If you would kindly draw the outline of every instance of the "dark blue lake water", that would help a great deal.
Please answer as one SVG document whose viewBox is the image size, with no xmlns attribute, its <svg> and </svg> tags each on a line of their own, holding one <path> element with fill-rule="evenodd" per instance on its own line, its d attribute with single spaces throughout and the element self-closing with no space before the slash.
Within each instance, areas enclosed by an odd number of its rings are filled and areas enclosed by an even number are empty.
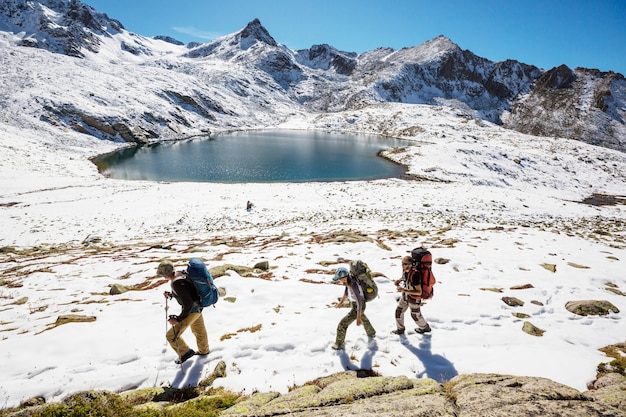
<svg viewBox="0 0 626 417">
<path fill-rule="evenodd" d="M 376 136 L 302 131 L 250 131 L 216 135 L 209 138 L 199 138 L 191 140 L 161 143 L 125 149 L 99 157 L 94 160 L 102 174 L 112 178 L 130 180 L 223 182 L 230 183 L 265 182 L 295 182 L 365 180 L 399 177 L 405 172 L 404 168 L 376 155 L 383 149 L 405 146 L 410 142 Z"/>
</svg>

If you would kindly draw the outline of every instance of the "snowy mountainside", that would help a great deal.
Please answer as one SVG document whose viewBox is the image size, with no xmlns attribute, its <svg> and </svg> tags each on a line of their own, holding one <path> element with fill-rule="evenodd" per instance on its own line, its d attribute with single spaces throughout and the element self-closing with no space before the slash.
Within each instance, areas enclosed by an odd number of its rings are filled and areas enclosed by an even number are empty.
<svg viewBox="0 0 626 417">
<path fill-rule="evenodd" d="M 241 30 L 208 43 L 183 45 L 172 39 L 146 37 L 126 31 L 121 23 L 76 0 L 7 0 L 0 5 L 0 37 L 3 41 L 2 62 L 8 71 L 0 76 L 7 89 L 1 96 L 5 120 L 14 120 L 6 114 L 16 114 L 43 119 L 54 125 L 106 139 L 134 142 L 183 137 L 217 130 L 272 126 L 302 115 L 365 109 L 379 103 L 425 104 L 456 109 L 462 122 L 467 117 L 486 120 L 529 134 L 572 138 L 622 151 L 626 150 L 626 83 L 622 75 L 582 69 L 559 68 L 548 71 L 512 60 L 493 62 L 462 49 L 448 38 L 441 36 L 414 47 L 400 49 L 380 48 L 359 55 L 338 50 L 329 45 L 315 45 L 308 49 L 294 51 L 276 41 L 257 18 Z M 555 71 L 573 79 L 569 83 L 545 84 Z"/>
<path fill-rule="evenodd" d="M 518 96 L 513 102 L 511 112 L 505 119 L 504 126 L 526 133 L 539 136 L 561 136 L 577 138 L 584 137 L 588 143 L 624 150 L 626 134 L 625 124 L 626 118 L 626 81 L 622 75 L 613 73 L 603 74 L 598 71 L 581 68 L 572 70 L 565 66 L 561 66 L 545 73 L 536 80 L 534 89 L 526 94 Z M 544 109 L 555 109 L 548 113 Z"/>
<path fill-rule="evenodd" d="M 4 0 L 0 5 L 0 13 L 3 17 L 0 24 L 1 30 L 19 33 L 23 33 L 20 45 L 41 48 L 71 56 L 84 57 L 86 52 L 97 53 L 103 37 L 109 37 L 124 30 L 121 23 L 96 10 L 89 6 L 78 1 L 52 0 L 29 1 L 25 0 Z"/>
</svg>

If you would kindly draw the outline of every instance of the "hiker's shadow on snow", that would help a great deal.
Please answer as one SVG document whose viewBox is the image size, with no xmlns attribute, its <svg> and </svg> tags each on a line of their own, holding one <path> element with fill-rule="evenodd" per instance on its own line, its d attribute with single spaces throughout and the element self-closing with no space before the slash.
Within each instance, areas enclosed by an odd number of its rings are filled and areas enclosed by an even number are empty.
<svg viewBox="0 0 626 417">
<path fill-rule="evenodd" d="M 340 359 L 342 365 L 345 370 L 353 370 L 358 371 L 367 370 L 371 370 L 373 365 L 373 358 L 375 354 L 378 350 L 378 346 L 375 340 L 371 340 L 368 344 L 367 350 L 366 350 L 361 359 L 360 364 L 357 364 L 353 362 L 348 354 L 345 350 L 338 351 L 338 355 Z"/>
<path fill-rule="evenodd" d="M 459 374 L 458 373 L 454 366 L 449 360 L 442 356 L 437 354 L 433 354 L 431 350 L 431 341 L 432 335 L 423 335 L 421 341 L 417 347 L 412 345 L 406 336 L 402 336 L 401 341 L 403 346 L 416 356 L 424 366 L 424 370 L 416 374 L 417 379 L 425 376 L 434 380 L 440 383 L 444 382 Z"/>
<path fill-rule="evenodd" d="M 177 388 L 196 387 L 201 379 L 203 369 L 209 362 L 200 358 L 195 358 L 195 360 L 185 362 L 178 371 L 172 383 L 172 387 Z"/>
</svg>

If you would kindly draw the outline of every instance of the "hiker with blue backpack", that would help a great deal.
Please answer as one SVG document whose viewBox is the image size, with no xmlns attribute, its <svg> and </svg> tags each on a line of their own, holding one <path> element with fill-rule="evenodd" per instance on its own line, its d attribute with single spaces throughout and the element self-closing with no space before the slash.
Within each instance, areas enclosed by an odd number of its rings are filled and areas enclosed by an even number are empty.
<svg viewBox="0 0 626 417">
<path fill-rule="evenodd" d="M 166 338 L 171 347 L 175 350 L 178 355 L 176 363 L 181 364 L 195 355 L 206 356 L 209 352 L 209 343 L 206 329 L 202 314 L 203 307 L 198 302 L 198 291 L 195 285 L 188 277 L 188 271 L 175 271 L 173 264 L 169 261 L 165 261 L 160 263 L 157 269 L 157 275 L 162 276 L 170 280 L 171 284 L 171 291 L 165 291 L 164 296 L 168 299 L 175 298 L 181 306 L 181 314 L 168 316 L 168 321 L 172 327 L 166 332 Z M 197 352 L 190 348 L 181 336 L 186 329 L 190 328 L 195 337 L 198 350 Z"/>
<path fill-rule="evenodd" d="M 336 308 L 342 307 L 347 298 L 350 300 L 351 308 L 347 315 L 339 322 L 337 329 L 336 341 L 331 347 L 336 350 L 343 350 L 345 346 L 345 338 L 349 325 L 356 321 L 357 326 L 363 325 L 368 337 L 373 339 L 377 333 L 364 313 L 366 306 L 366 296 L 358 279 L 344 267 L 340 267 L 336 269 L 332 282 L 341 282 L 345 287 L 343 296 L 336 306 Z"/>
</svg>

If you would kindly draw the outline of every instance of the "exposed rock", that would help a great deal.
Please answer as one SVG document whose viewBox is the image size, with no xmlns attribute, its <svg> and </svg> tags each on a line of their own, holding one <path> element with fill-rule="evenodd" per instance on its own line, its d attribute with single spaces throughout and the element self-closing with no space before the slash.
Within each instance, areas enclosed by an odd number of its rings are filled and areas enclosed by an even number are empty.
<svg viewBox="0 0 626 417">
<path fill-rule="evenodd" d="M 545 263 L 541 264 L 541 266 L 545 269 L 551 272 L 556 272 L 556 268 L 557 268 L 555 264 Z"/>
<path fill-rule="evenodd" d="M 224 361 L 219 361 L 215 367 L 213 372 L 206 378 L 199 382 L 198 387 L 208 387 L 212 385 L 216 378 L 222 378 L 226 376 L 226 365 Z"/>
<path fill-rule="evenodd" d="M 256 417 L 288 415 L 292 417 L 395 417 L 418 416 L 465 417 L 555 416 L 562 417 L 626 417 L 624 388 L 626 384 L 626 377 L 618 374 L 610 374 L 596 381 L 592 390 L 582 393 L 572 388 L 543 378 L 490 374 L 459 375 L 442 385 L 431 379 L 412 379 L 405 377 L 382 377 L 358 378 L 356 372 L 348 371 L 320 378 L 283 395 L 276 392 L 260 392 L 242 399 L 219 415 L 226 416 Z M 181 390 L 170 388 L 145 388 L 119 395 L 128 403 L 137 404 L 137 410 L 164 410 L 179 415 L 186 415 L 192 410 L 205 410 L 216 400 L 215 395 L 205 395 L 189 389 Z M 117 394 L 100 391 L 86 391 L 68 396 L 62 403 L 68 405 L 93 402 L 114 403 L 118 401 Z M 7 417 L 27 417 L 39 414 L 43 411 L 41 400 L 35 399 L 13 413 L 7 413 Z M 220 375 L 220 362 L 212 375 Z"/>
<path fill-rule="evenodd" d="M 524 305 L 524 302 L 521 300 L 515 297 L 502 297 L 502 301 L 508 305 L 513 307 L 522 306 Z"/>
<path fill-rule="evenodd" d="M 524 285 L 519 285 L 510 287 L 511 290 L 515 290 L 530 289 L 535 287 L 531 284 L 522 284 Z"/>
<path fill-rule="evenodd" d="M 265 271 L 269 270 L 269 262 L 267 261 L 262 261 L 260 262 L 259 262 L 254 265 L 254 269 L 259 269 Z"/>
<path fill-rule="evenodd" d="M 615 373 L 611 373 L 601 377 L 593 383 L 593 389 L 585 393 L 585 396 L 594 400 L 614 407 L 622 411 L 626 412 L 626 376 Z"/>
<path fill-rule="evenodd" d="M 123 285 L 119 284 L 111 284 L 109 294 L 112 295 L 118 295 L 126 292 L 130 290 L 129 288 Z"/>
<path fill-rule="evenodd" d="M 66 315 L 60 315 L 56 320 L 55 325 L 60 325 L 72 322 L 91 322 L 96 321 L 96 317 L 94 316 L 89 316 L 73 314 L 70 314 Z"/>
<path fill-rule="evenodd" d="M 626 416 L 624 412 L 605 401 L 605 397 L 598 395 L 597 399 L 582 394 L 574 389 L 543 378 L 485 374 L 460 375 L 441 385 L 430 379 L 409 379 L 402 377 L 377 377 L 358 380 L 353 372 L 347 372 L 316 381 L 313 385 L 307 385 L 282 396 L 275 393 L 259 393 L 225 411 L 222 415 L 237 416 L 264 416 L 287 415 L 295 417 L 350 416 L 375 417 L 437 416 L 464 417 L 557 416 L 562 417 L 577 416 Z"/>
<path fill-rule="evenodd" d="M 578 301 L 571 301 L 566 303 L 565 308 L 569 311 L 575 314 L 583 316 L 592 315 L 606 315 L 611 312 L 615 313 L 619 313 L 619 309 L 607 300 L 582 300 Z"/>
<path fill-rule="evenodd" d="M 545 330 L 540 329 L 535 326 L 531 323 L 525 320 L 522 330 L 525 332 L 533 336 L 542 336 L 545 332 Z"/>
<path fill-rule="evenodd" d="M 529 416 L 622 416 L 625 415 L 609 405 L 592 402 L 575 389 L 565 386 L 544 378 L 528 377 L 518 377 L 490 374 L 459 375 L 448 382 L 451 386 L 449 395 L 454 401 L 458 417 L 488 416 L 492 417 Z"/>
</svg>

